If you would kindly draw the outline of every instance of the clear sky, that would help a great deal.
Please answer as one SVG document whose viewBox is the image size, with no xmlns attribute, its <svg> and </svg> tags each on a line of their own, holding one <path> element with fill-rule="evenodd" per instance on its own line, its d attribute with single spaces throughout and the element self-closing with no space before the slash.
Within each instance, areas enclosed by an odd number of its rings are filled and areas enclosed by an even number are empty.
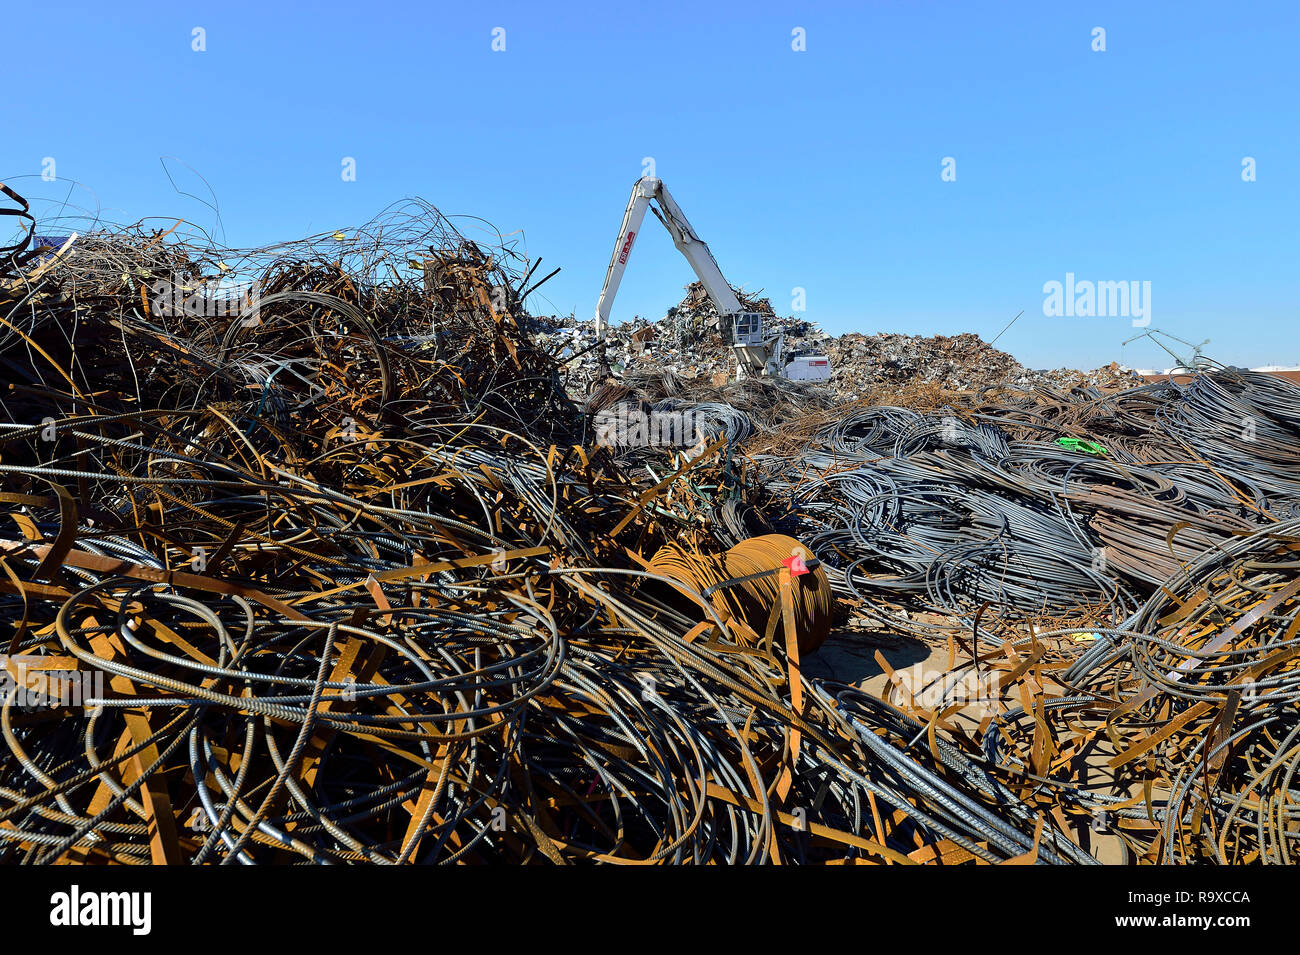
<svg viewBox="0 0 1300 955">
<path fill-rule="evenodd" d="M 1045 316 L 1046 282 L 1150 282 L 1150 326 L 1207 345 L 1206 353 L 1233 364 L 1299 363 L 1297 237 L 1300 232 L 1300 3 L 871 2 L 867 3 L 420 3 L 82 3 L 7 6 L 4 131 L 0 138 L 0 179 L 35 199 L 65 198 L 119 222 L 151 215 L 185 216 L 213 228 L 213 212 L 179 193 L 206 189 L 184 166 L 171 162 L 175 188 L 159 159 L 174 156 L 206 179 L 218 198 L 227 244 L 250 246 L 358 224 L 404 196 L 422 196 L 447 213 L 482 216 L 563 271 L 529 302 L 532 312 L 591 315 L 630 188 L 649 156 L 734 284 L 767 293 L 784 315 L 796 286 L 806 290 L 806 316 L 832 332 L 978 333 L 990 339 L 1022 308 L 1025 314 L 997 343 L 1032 367 L 1170 364 L 1148 341 L 1120 348 L 1137 331 L 1129 317 Z M 614 308 L 614 321 L 663 315 L 693 275 L 650 217 Z M 343 157 L 355 158 L 356 181 L 343 181 Z M 55 182 L 40 179 L 46 157 L 55 159 Z M 1242 179 L 1246 156 L 1254 160 L 1255 182 Z M 505 50 L 492 50 L 496 27 L 504 28 Z M 205 51 L 193 51 L 195 27 L 204 30 Z"/>
</svg>

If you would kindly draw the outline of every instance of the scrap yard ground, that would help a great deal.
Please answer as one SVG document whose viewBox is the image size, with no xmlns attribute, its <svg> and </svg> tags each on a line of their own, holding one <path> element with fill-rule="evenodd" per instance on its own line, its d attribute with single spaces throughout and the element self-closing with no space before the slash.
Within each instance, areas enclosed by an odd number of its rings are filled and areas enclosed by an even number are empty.
<svg viewBox="0 0 1300 955">
<path fill-rule="evenodd" d="M 1297 831 L 1295 770 L 1300 759 L 1300 385 L 1283 377 L 1214 366 L 1151 382 L 1123 369 L 1033 371 L 974 336 L 829 335 L 745 296 L 787 329 L 789 346 L 830 355 L 836 374 L 827 385 L 753 377 L 738 381 L 714 315 L 696 288 L 660 322 L 617 325 L 602 358 L 587 322 L 526 313 L 530 264 L 512 248 L 474 245 L 428 204 L 408 203 L 353 231 L 252 250 L 219 249 L 200 236 L 131 226 L 93 231 L 49 249 L 20 244 L 0 257 L 0 616 L 6 680 L 0 715 L 0 861 L 102 863 L 577 863 L 1290 863 Z M 688 423 L 687 440 L 646 442 L 606 423 L 666 419 Z"/>
</svg>

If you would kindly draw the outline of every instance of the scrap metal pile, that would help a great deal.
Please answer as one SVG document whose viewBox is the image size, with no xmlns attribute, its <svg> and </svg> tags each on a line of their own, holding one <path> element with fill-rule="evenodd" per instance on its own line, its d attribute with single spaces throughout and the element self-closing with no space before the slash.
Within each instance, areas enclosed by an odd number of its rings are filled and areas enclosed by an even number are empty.
<svg viewBox="0 0 1300 955">
<path fill-rule="evenodd" d="M 969 396 L 940 415 L 869 406 L 830 425 L 796 456 L 759 456 L 763 485 L 786 509 L 768 512 L 775 525 L 797 535 L 823 560 L 832 588 L 875 628 L 949 649 L 947 666 L 923 679 L 890 673 L 895 701 L 936 730 L 944 730 L 1049 805 L 1059 822 L 1090 816 L 1094 830 L 1117 836 L 1131 859 L 1167 862 L 1288 862 L 1297 834 L 1294 772 L 1299 764 L 1300 578 L 1294 558 L 1300 547 L 1300 388 L 1268 375 L 1219 368 L 1201 373 L 1184 386 L 1164 382 L 1117 392 L 995 392 Z"/>
<path fill-rule="evenodd" d="M 103 228 L 39 250 L 26 238 L 0 253 L 0 627 L 6 677 L 0 708 L 0 861 L 11 863 L 827 863 L 1092 862 L 1103 831 L 1143 861 L 1288 862 L 1296 834 L 1297 709 L 1300 389 L 1272 378 L 1224 371 L 1119 393 L 982 392 L 928 414 L 891 407 L 835 408 L 831 398 L 754 382 L 725 387 L 660 378 L 606 384 L 582 406 L 569 400 L 562 365 L 533 340 L 522 304 L 532 273 L 508 245 L 472 243 L 430 206 L 403 205 L 360 229 L 254 251 L 223 250 L 181 228 Z M 976 699 L 921 687 L 895 672 L 891 700 L 805 674 L 809 654 L 844 635 L 849 617 L 948 651 L 947 675 L 976 675 Z M 693 446 L 622 449 L 597 440 L 594 416 L 622 402 L 657 412 L 698 412 L 704 436 Z"/>
<path fill-rule="evenodd" d="M 1129 387 L 1141 383 L 1141 376 L 1114 363 L 1088 372 L 1070 369 L 1034 370 L 1025 368 L 1015 358 L 972 333 L 928 336 L 884 332 L 868 335 L 854 332 L 833 336 L 805 317 L 777 316 L 769 298 L 733 288 L 744 310 L 761 313 L 766 334 L 783 331 L 785 353 L 829 355 L 832 375 L 824 393 L 840 403 L 861 400 L 890 403 L 901 393 L 925 384 L 937 391 L 970 390 L 996 385 L 1010 385 L 1022 388 Z M 735 376 L 735 359 L 716 312 L 701 283 L 691 282 L 682 301 L 655 322 L 637 317 L 609 328 L 603 356 L 621 379 L 633 379 L 660 373 L 703 387 L 720 387 Z M 564 363 L 570 392 L 580 398 L 602 375 L 593 321 L 572 316 L 529 317 L 527 325 L 538 343 Z"/>
</svg>

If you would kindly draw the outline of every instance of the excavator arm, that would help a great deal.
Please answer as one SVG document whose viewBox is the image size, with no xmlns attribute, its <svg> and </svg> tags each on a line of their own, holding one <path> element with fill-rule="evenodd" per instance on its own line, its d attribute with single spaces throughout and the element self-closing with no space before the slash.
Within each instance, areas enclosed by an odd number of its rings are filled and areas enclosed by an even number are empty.
<svg viewBox="0 0 1300 955">
<path fill-rule="evenodd" d="M 595 321 L 597 340 L 603 340 L 607 332 L 610 312 L 633 246 L 652 200 L 656 204 L 652 210 L 669 232 L 677 249 L 684 255 L 721 316 L 729 317 L 741 312 L 741 303 L 723 275 L 707 244 L 699 237 L 661 180 L 649 176 L 639 180 L 634 186 L 614 248 L 596 309 Z"/>
<path fill-rule="evenodd" d="M 645 176 L 634 186 L 612 254 L 596 309 L 595 320 L 597 343 L 600 348 L 608 332 L 610 312 L 635 241 L 642 227 L 647 209 L 653 212 L 669 232 L 677 249 L 685 256 L 720 316 L 723 334 L 730 344 L 736 358 L 738 377 L 761 376 L 785 377 L 786 361 L 783 332 L 778 328 L 775 335 L 765 338 L 761 313 L 744 310 L 735 292 L 726 280 L 707 245 L 698 235 L 660 179 Z M 826 370 L 813 377 L 828 377 L 829 361 L 822 355 L 816 365 Z"/>
</svg>

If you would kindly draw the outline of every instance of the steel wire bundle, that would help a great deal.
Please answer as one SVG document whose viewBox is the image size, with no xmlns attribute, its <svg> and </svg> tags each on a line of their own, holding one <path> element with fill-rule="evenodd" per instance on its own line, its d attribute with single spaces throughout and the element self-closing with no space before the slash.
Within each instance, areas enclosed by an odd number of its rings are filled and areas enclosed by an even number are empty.
<svg viewBox="0 0 1300 955">
<path fill-rule="evenodd" d="M 809 386 L 752 380 L 719 389 L 661 374 L 605 384 L 579 409 L 568 398 L 555 361 L 531 342 L 523 306 L 532 273 L 506 243 L 472 243 L 431 207 L 412 203 L 358 229 L 257 250 L 225 250 L 191 228 L 97 227 L 55 252 L 11 245 L 0 262 L 0 496 L 9 524 L 0 546 L 0 638 L 6 641 L 0 714 L 0 861 L 186 864 L 1093 862 L 1103 838 L 1144 862 L 1290 863 L 1297 831 L 1300 494 L 1300 388 L 1270 376 L 1221 368 L 1123 391 L 990 389 L 935 410 L 853 406 L 836 412 Z M 920 681 L 878 656 L 885 692 L 808 679 L 802 661 L 847 610 L 891 638 L 916 637 L 949 657 L 939 680 Z M 692 447 L 616 448 L 595 441 L 599 413 L 620 406 L 697 418 L 705 440 Z M 189 311 L 152 294 L 163 279 L 197 298 L 257 286 L 232 312 Z"/>
<path fill-rule="evenodd" d="M 415 207 L 343 234 L 241 253 L 180 230 L 100 228 L 57 252 L 5 259 L 2 290 L 0 496 L 10 526 L 0 543 L 0 616 L 7 653 L 0 707 L 0 861 L 140 864 L 571 863 L 1059 861 L 1080 856 L 1053 821 L 901 741 L 897 714 L 846 716 L 801 675 L 780 640 L 756 649 L 701 591 L 686 610 L 654 587 L 670 583 L 631 558 L 675 540 L 722 549 L 707 520 L 721 507 L 737 536 L 763 521 L 757 509 L 723 493 L 740 485 L 730 439 L 742 436 L 746 415 L 716 406 L 712 446 L 691 458 L 674 451 L 653 460 L 668 476 L 634 474 L 589 439 L 590 420 L 566 400 L 554 361 L 533 346 L 520 319 L 525 275 L 509 269 L 510 250 L 470 244 L 433 210 Z M 154 281 L 175 275 L 194 289 L 220 289 L 228 272 L 263 282 L 257 313 L 173 314 L 150 295 Z M 829 628 L 830 594 L 816 567 L 795 615 L 796 644 Z M 766 576 L 739 586 L 768 614 L 777 602 Z M 757 404 L 772 390 L 749 385 Z"/>
</svg>

